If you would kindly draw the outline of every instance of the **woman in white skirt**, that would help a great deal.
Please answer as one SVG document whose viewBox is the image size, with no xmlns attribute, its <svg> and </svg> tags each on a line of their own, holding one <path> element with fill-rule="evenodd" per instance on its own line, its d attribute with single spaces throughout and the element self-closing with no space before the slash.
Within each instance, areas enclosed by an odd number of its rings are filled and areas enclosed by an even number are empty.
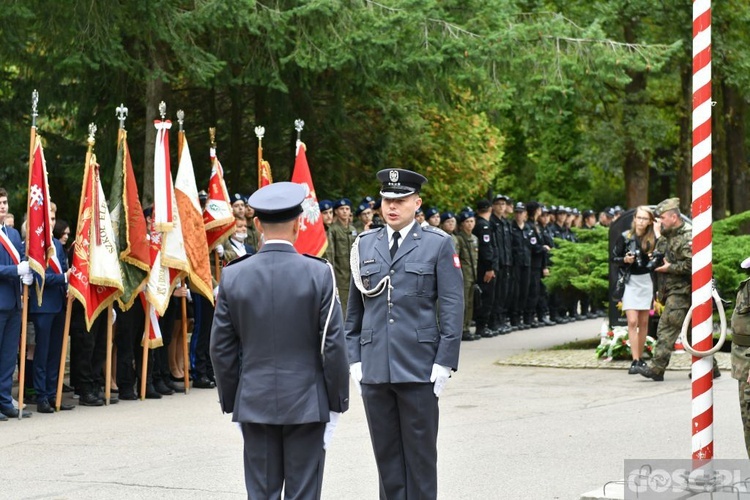
<svg viewBox="0 0 750 500">
<path fill-rule="evenodd" d="M 613 250 L 612 262 L 620 266 L 624 272 L 630 273 L 630 277 L 625 285 L 622 301 L 622 309 L 625 313 L 628 325 L 628 333 L 633 361 L 629 369 L 628 374 L 637 374 L 637 365 L 645 365 L 642 356 L 648 331 L 649 312 L 652 308 L 654 291 L 652 274 L 646 266 L 649 261 L 655 246 L 654 217 L 653 213 L 648 207 L 639 206 L 636 210 L 631 228 L 620 235 Z"/>
</svg>

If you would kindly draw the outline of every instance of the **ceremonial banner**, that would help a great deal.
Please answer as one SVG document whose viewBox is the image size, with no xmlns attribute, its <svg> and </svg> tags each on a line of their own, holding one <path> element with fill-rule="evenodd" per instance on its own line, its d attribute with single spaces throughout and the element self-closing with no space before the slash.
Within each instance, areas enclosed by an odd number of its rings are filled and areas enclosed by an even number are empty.
<svg viewBox="0 0 750 500">
<path fill-rule="evenodd" d="M 121 128 L 118 144 L 117 156 L 110 199 L 111 210 L 110 214 L 114 233 L 114 239 L 121 265 L 123 288 L 123 293 L 118 300 L 121 308 L 124 312 L 131 307 L 143 285 L 147 282 L 150 268 L 150 248 L 148 240 L 148 230 L 140 201 L 127 141 L 127 132 Z"/>
<path fill-rule="evenodd" d="M 152 349 L 163 346 L 163 341 L 159 323 L 159 317 L 154 308 L 147 300 L 144 294 L 140 292 L 139 296 L 145 313 L 148 314 L 150 319 L 148 323 L 149 327 L 148 332 L 148 339 L 147 344 L 149 349 Z M 144 331 L 144 335 L 141 341 L 141 346 L 144 346 L 144 343 L 146 336 Z"/>
<path fill-rule="evenodd" d="M 164 315 L 173 291 L 178 282 L 186 276 L 189 268 L 171 175 L 168 144 L 168 130 L 171 126 L 171 122 L 156 120 L 157 140 L 155 149 L 154 202 L 152 217 L 151 240 L 152 264 L 146 291 L 146 297 L 156 310 L 160 316 Z"/>
<path fill-rule="evenodd" d="M 35 281 L 38 305 L 41 306 L 46 271 L 48 259 L 56 253 L 52 240 L 52 228 L 50 222 L 50 204 L 47 171 L 40 136 L 35 136 L 33 159 L 30 178 L 27 209 L 28 217 L 28 246 L 27 255 L 30 268 L 37 273 Z"/>
<path fill-rule="evenodd" d="M 269 185 L 273 182 L 272 177 L 270 164 L 266 161 L 261 159 L 259 161 L 259 188 Z"/>
<path fill-rule="evenodd" d="M 323 255 L 327 247 L 327 238 L 319 207 L 318 202 L 306 156 L 306 146 L 299 141 L 291 182 L 300 184 L 305 187 L 306 196 L 302 204 L 303 213 L 302 213 L 299 236 L 294 245 L 299 253 L 306 253 L 317 256 Z"/>
<path fill-rule="evenodd" d="M 203 217 L 209 251 L 211 251 L 228 236 L 235 230 L 235 221 L 230 200 L 223 176 L 223 169 L 217 157 L 215 148 L 210 148 L 210 154 L 212 167 L 211 176 L 209 182 L 207 201 L 203 213 Z"/>
<path fill-rule="evenodd" d="M 209 253 L 207 239 L 199 201 L 192 160 L 187 140 L 182 133 L 183 137 L 182 153 L 178 165 L 178 170 L 175 182 L 175 193 L 188 264 L 188 277 L 192 288 L 213 303 L 212 280 L 209 262 Z"/>
<path fill-rule="evenodd" d="M 118 254 L 108 209 L 99 178 L 99 166 L 96 162 L 96 157 L 92 154 L 89 161 L 85 166 L 81 199 L 79 208 L 78 225 L 69 277 L 69 291 L 84 307 L 86 324 L 88 331 L 97 316 L 120 296 L 123 289 Z"/>
</svg>

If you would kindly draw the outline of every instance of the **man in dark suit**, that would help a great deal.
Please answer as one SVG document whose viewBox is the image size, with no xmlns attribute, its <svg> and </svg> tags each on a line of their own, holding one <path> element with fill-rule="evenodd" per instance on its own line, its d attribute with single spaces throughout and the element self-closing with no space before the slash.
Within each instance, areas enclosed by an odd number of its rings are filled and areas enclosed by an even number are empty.
<svg viewBox="0 0 750 500">
<path fill-rule="evenodd" d="M 68 270 L 67 257 L 62 244 L 58 239 L 53 238 L 55 253 L 48 263 L 45 275 L 45 284 L 40 305 L 35 286 L 29 287 L 29 319 L 34 325 L 36 343 L 35 347 L 32 379 L 37 397 L 37 413 L 54 413 L 55 401 L 64 329 L 67 286 L 66 270 Z M 72 410 L 75 406 L 61 403 L 60 410 Z M 51 225 L 55 224 L 55 211 L 50 212 Z"/>
<path fill-rule="evenodd" d="M 463 308 L 463 280 L 459 259 L 449 235 L 432 227 L 421 228 L 415 221 L 415 211 L 422 205 L 419 191 L 426 178 L 408 170 L 393 169 L 380 171 L 383 218 L 387 226 L 362 233 L 357 239 L 351 253 L 352 282 L 348 304 L 346 331 L 351 375 L 362 395 L 380 480 L 380 498 L 389 500 L 418 498 L 437 499 L 437 463 L 438 399 L 452 371 L 457 369 L 462 330 Z"/>
<path fill-rule="evenodd" d="M 240 422 L 245 443 L 245 479 L 248 499 L 280 498 L 283 487 L 286 498 L 303 499 L 320 498 L 325 448 L 340 413 L 348 409 L 349 384 L 348 363 L 340 303 L 337 298 L 334 275 L 331 266 L 321 259 L 298 254 L 292 245 L 299 233 L 299 217 L 306 190 L 298 184 L 279 181 L 256 191 L 248 201 L 256 213 L 256 227 L 262 233 L 265 243 L 257 254 L 235 260 L 225 268 L 221 279 L 211 335 L 210 349 L 222 411 L 233 414 L 233 421 Z"/>
<path fill-rule="evenodd" d="M 12 379 L 16 364 L 21 328 L 21 283 L 29 285 L 33 283 L 33 277 L 28 262 L 23 260 L 24 256 L 22 240 L 19 233 L 14 228 L 4 226 L 4 220 L 8 210 L 8 193 L 4 188 L 0 188 L 0 421 L 9 418 L 17 418 L 20 411 L 14 408 L 11 394 L 12 390 Z M 31 412 L 21 410 L 23 418 L 31 416 Z"/>
</svg>

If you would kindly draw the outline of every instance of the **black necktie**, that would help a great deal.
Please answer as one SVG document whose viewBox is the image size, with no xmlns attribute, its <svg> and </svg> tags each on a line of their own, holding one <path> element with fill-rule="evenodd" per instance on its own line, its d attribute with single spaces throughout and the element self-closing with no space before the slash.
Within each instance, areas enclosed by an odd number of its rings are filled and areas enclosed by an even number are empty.
<svg viewBox="0 0 750 500">
<path fill-rule="evenodd" d="M 392 240 L 393 238 L 392 244 L 390 248 L 390 254 L 392 259 L 394 258 L 396 253 L 398 249 L 398 241 L 400 237 L 400 233 L 397 231 L 393 233 Z"/>
</svg>

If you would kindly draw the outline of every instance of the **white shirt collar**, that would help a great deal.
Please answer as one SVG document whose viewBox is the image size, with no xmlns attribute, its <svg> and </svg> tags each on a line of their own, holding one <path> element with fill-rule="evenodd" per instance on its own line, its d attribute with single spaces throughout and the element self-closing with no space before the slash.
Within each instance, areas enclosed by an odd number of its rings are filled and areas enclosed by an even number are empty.
<svg viewBox="0 0 750 500">
<path fill-rule="evenodd" d="M 413 220 L 412 222 L 400 230 L 399 231 L 400 235 L 400 239 L 399 246 L 401 245 L 401 242 L 403 242 L 405 237 L 409 232 L 413 226 L 416 221 L 417 220 Z M 389 247 L 392 243 L 393 239 L 393 235 L 396 231 L 389 226 L 390 225 L 386 225 L 386 229 L 388 237 Z"/>
<path fill-rule="evenodd" d="M 294 245 L 290 242 L 286 240 L 278 239 L 272 239 L 264 242 L 264 244 L 273 244 L 271 243 L 278 244 L 286 244 L 290 246 L 292 246 Z"/>
</svg>

